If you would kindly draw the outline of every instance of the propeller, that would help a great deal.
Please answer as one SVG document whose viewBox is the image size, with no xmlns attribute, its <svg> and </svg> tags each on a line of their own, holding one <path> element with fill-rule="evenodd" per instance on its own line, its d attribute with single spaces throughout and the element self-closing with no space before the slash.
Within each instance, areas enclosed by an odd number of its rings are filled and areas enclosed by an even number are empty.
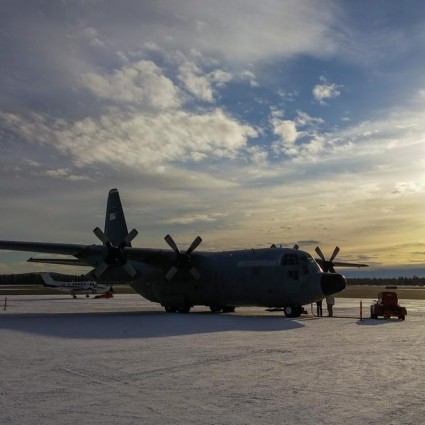
<svg viewBox="0 0 425 425">
<path fill-rule="evenodd" d="M 94 275 L 98 278 L 110 267 L 122 267 L 130 277 L 134 277 L 138 273 L 128 261 L 124 253 L 124 248 L 130 245 L 132 240 L 136 237 L 138 233 L 136 229 L 134 229 L 129 233 L 126 236 L 118 245 L 113 245 L 109 239 L 99 227 L 96 227 L 93 231 L 98 238 L 107 248 L 107 252 L 102 263 L 99 264 L 93 271 Z"/>
<path fill-rule="evenodd" d="M 330 259 L 328 260 L 327 261 L 318 245 L 315 249 L 316 252 L 319 256 L 322 261 L 321 266 L 324 272 L 327 272 L 336 273 L 335 268 L 334 270 L 334 265 L 333 261 L 338 254 L 340 250 L 341 249 L 337 246 L 336 246 Z"/>
<path fill-rule="evenodd" d="M 165 278 L 170 282 L 174 277 L 179 269 L 186 268 L 190 267 L 189 271 L 196 280 L 199 280 L 201 276 L 197 269 L 192 265 L 191 259 L 191 255 L 193 251 L 197 248 L 202 241 L 201 237 L 197 236 L 188 249 L 185 253 L 181 252 L 172 237 L 168 234 L 164 239 L 170 247 L 177 255 L 177 264 L 171 267 L 169 271 L 166 273 Z"/>
</svg>

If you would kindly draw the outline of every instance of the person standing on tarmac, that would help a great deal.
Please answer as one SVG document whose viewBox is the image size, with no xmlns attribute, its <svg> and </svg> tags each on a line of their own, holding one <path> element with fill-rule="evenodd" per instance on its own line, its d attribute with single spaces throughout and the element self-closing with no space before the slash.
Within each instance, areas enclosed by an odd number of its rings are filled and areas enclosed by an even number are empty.
<svg viewBox="0 0 425 425">
<path fill-rule="evenodd" d="M 322 317 L 323 313 L 322 306 L 322 301 L 324 300 L 318 300 L 320 301 L 316 301 L 317 315 L 318 317 Z"/>
<path fill-rule="evenodd" d="M 333 307 L 335 303 L 335 299 L 333 295 L 330 295 L 326 297 L 327 308 L 328 312 L 328 317 L 333 317 Z"/>
</svg>

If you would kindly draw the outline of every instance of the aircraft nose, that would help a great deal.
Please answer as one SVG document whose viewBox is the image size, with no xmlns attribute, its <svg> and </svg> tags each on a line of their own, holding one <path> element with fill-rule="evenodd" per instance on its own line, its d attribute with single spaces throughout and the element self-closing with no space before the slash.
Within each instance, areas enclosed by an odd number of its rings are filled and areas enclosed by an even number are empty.
<svg viewBox="0 0 425 425">
<path fill-rule="evenodd" d="M 333 273 L 324 273 L 321 278 L 321 289 L 324 295 L 326 296 L 340 292 L 344 290 L 346 286 L 346 280 L 344 276 L 339 274 Z"/>
</svg>

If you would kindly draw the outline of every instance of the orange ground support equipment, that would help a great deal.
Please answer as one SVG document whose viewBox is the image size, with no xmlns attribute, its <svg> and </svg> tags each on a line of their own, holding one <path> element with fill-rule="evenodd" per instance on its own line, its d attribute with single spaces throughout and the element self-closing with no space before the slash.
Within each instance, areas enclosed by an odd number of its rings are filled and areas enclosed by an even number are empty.
<svg viewBox="0 0 425 425">
<path fill-rule="evenodd" d="M 103 294 L 97 295 L 94 297 L 95 299 L 106 298 L 113 298 L 113 295 L 112 291 L 107 291 L 107 292 Z"/>
<path fill-rule="evenodd" d="M 376 320 L 379 316 L 383 316 L 386 320 L 394 316 L 401 320 L 405 320 L 405 316 L 407 315 L 407 311 L 405 307 L 400 306 L 398 303 L 398 297 L 396 292 L 383 291 L 378 294 L 378 301 L 370 306 L 370 310 L 371 318 Z"/>
</svg>

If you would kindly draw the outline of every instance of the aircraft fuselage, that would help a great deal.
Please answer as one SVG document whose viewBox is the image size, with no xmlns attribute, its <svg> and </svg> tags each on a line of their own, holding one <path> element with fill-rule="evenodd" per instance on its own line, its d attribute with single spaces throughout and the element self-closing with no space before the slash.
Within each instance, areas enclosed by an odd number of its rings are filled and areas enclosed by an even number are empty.
<svg viewBox="0 0 425 425">
<path fill-rule="evenodd" d="M 231 251 L 216 253 L 197 253 L 194 261 L 200 276 L 199 280 L 194 279 L 187 269 L 179 270 L 174 278 L 170 281 L 165 278 L 163 270 L 154 270 L 150 268 L 141 273 L 144 276 L 130 283 L 134 290 L 149 300 L 161 303 L 164 307 L 181 305 L 234 306 L 251 306 L 282 307 L 290 305 L 301 306 L 322 299 L 328 294 L 342 291 L 345 287 L 345 278 L 338 274 L 323 273 L 313 258 L 307 252 L 285 248 L 270 248 L 253 250 Z"/>
</svg>

